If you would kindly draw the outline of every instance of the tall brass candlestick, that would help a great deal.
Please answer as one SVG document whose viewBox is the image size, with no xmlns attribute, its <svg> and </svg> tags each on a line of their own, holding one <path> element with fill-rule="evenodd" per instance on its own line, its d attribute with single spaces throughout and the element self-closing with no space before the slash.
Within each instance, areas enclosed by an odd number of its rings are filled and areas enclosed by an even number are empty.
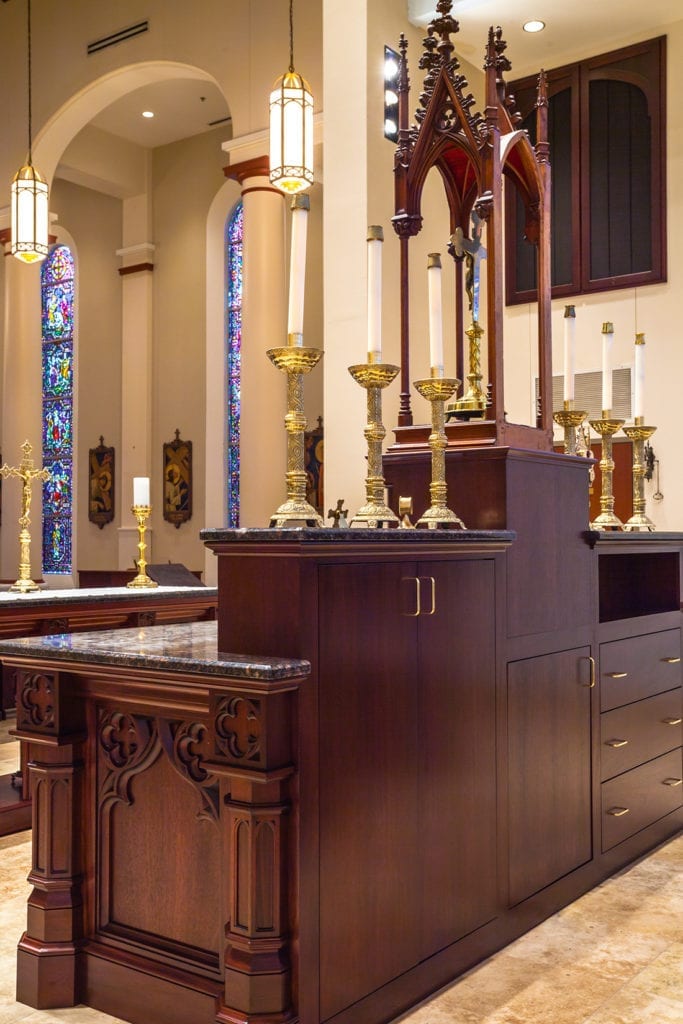
<svg viewBox="0 0 683 1024">
<path fill-rule="evenodd" d="M 137 526 L 139 535 L 138 548 L 139 555 L 137 562 L 138 572 L 135 578 L 127 583 L 127 587 L 132 588 L 155 588 L 159 585 L 147 575 L 146 569 L 147 563 L 145 559 L 146 544 L 145 539 L 146 527 L 147 521 L 151 514 L 151 506 L 147 505 L 133 505 L 131 510 L 137 522 Z"/>
<path fill-rule="evenodd" d="M 562 426 L 564 430 L 564 450 L 566 454 L 573 455 L 577 454 L 576 438 L 577 430 L 588 414 L 584 411 L 580 411 L 573 409 L 573 400 L 564 400 L 563 409 L 557 410 L 553 413 L 553 418 L 558 425 Z"/>
<path fill-rule="evenodd" d="M 285 418 L 285 426 L 287 434 L 287 500 L 276 511 L 271 518 L 270 527 L 282 527 L 294 523 L 318 527 L 324 527 L 324 520 L 306 499 L 306 480 L 304 450 L 304 433 L 307 422 L 304 413 L 303 388 L 303 378 L 317 363 L 322 355 L 322 350 L 303 347 L 302 335 L 291 333 L 288 337 L 288 346 L 267 350 L 267 356 L 276 367 L 287 375 L 287 403 L 288 411 Z"/>
<path fill-rule="evenodd" d="M 643 424 L 644 417 L 639 416 L 634 418 L 634 426 L 624 426 L 623 431 L 632 442 L 633 448 L 633 514 L 624 525 L 624 530 L 631 532 L 651 532 L 655 530 L 655 526 L 645 512 L 646 504 L 644 489 L 644 482 L 646 470 L 644 455 L 644 444 L 652 435 L 656 431 L 656 427 L 647 426 Z"/>
<path fill-rule="evenodd" d="M 44 468 L 35 468 L 31 454 L 33 447 L 27 439 L 21 446 L 23 454 L 19 467 L 8 466 L 5 462 L 0 469 L 0 477 L 5 478 L 13 476 L 22 479 L 22 497 L 21 514 L 18 521 L 20 528 L 19 539 L 20 547 L 19 570 L 19 578 L 9 587 L 10 591 L 22 593 L 32 592 L 41 589 L 31 578 L 31 561 L 30 552 L 31 538 L 29 529 L 30 521 L 29 515 L 32 495 L 31 489 L 34 480 L 40 480 L 44 482 L 49 478 L 49 471 Z"/>
<path fill-rule="evenodd" d="M 400 370 L 398 366 L 373 361 L 370 353 L 368 363 L 351 365 L 348 369 L 354 380 L 367 391 L 367 424 L 364 431 L 368 448 L 366 486 L 366 503 L 356 513 L 349 524 L 353 528 L 367 527 L 376 528 L 384 525 L 397 526 L 399 522 L 398 518 L 386 504 L 384 498 L 384 479 L 382 469 L 382 443 L 386 433 L 382 420 L 382 410 L 381 393 L 394 379 Z"/>
<path fill-rule="evenodd" d="M 600 462 L 602 485 L 600 503 L 601 511 L 597 518 L 590 524 L 592 528 L 598 530 L 621 529 L 623 525 L 614 512 L 613 478 L 614 462 L 612 456 L 612 437 L 624 424 L 624 420 L 615 419 L 611 418 L 611 410 L 603 410 L 602 418 L 598 420 L 590 420 L 590 425 L 602 438 L 602 454 Z"/>
<path fill-rule="evenodd" d="M 457 379 L 434 376 L 430 378 L 415 381 L 414 385 L 420 394 L 431 403 L 432 429 L 429 440 L 432 457 L 432 480 L 430 484 L 431 505 L 417 522 L 416 527 L 465 529 L 465 525 L 459 517 L 446 506 L 447 488 L 445 476 L 445 450 L 447 446 L 447 440 L 445 432 L 445 403 L 455 392 L 460 383 Z"/>
</svg>

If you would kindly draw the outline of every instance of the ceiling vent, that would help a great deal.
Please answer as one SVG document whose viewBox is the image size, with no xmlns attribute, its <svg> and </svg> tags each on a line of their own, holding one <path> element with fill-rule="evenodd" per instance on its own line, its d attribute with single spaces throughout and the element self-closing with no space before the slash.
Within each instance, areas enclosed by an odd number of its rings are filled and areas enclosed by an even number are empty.
<svg viewBox="0 0 683 1024">
<path fill-rule="evenodd" d="M 110 35 L 106 36 L 87 45 L 87 54 L 91 55 L 107 48 L 128 40 L 149 30 L 149 22 L 146 20 L 123 29 Z"/>
</svg>

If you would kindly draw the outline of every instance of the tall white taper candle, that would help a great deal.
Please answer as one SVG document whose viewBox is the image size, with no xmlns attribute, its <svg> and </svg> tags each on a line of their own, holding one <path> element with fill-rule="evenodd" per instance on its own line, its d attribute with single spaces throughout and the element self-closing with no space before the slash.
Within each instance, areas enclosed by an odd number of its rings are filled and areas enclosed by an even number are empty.
<svg viewBox="0 0 683 1024">
<path fill-rule="evenodd" d="M 441 261 L 439 253 L 430 253 L 428 257 L 428 294 L 429 316 L 430 364 L 432 369 L 443 375 L 444 363 L 443 342 L 442 295 L 441 272 Z"/>
<path fill-rule="evenodd" d="M 612 408 L 613 397 L 612 384 L 612 346 L 614 329 L 612 322 L 605 322 L 602 326 L 602 408 L 603 412 L 610 412 Z"/>
<path fill-rule="evenodd" d="M 133 506 L 150 506 L 150 482 L 149 478 L 133 477 Z"/>
<path fill-rule="evenodd" d="M 372 225 L 368 227 L 367 242 L 367 305 L 368 333 L 367 340 L 368 356 L 373 358 L 377 362 L 381 362 L 382 284 L 382 260 L 383 230 L 381 226 Z"/>
<path fill-rule="evenodd" d="M 563 396 L 565 401 L 573 401 L 575 397 L 575 329 L 576 325 L 574 305 L 565 305 L 564 310 L 564 387 Z"/>
<path fill-rule="evenodd" d="M 634 404 L 634 418 L 644 417 L 644 390 L 645 368 L 645 337 L 644 333 L 637 333 L 635 341 Z"/>
<path fill-rule="evenodd" d="M 291 220 L 290 276 L 289 287 L 288 326 L 288 335 L 301 335 L 303 331 L 305 279 L 307 229 L 308 214 L 310 207 L 310 200 L 308 196 L 299 194 L 293 197 L 291 204 L 292 215 Z"/>
</svg>

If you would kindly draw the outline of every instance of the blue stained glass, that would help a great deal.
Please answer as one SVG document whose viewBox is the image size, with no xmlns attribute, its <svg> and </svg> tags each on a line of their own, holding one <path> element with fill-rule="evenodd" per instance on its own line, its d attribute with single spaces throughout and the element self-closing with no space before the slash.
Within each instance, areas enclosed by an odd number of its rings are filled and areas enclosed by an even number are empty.
<svg viewBox="0 0 683 1024">
<path fill-rule="evenodd" d="M 67 246 L 62 245 L 55 248 L 50 255 L 49 264 L 45 268 L 43 279 L 44 283 L 52 283 L 68 279 L 72 279 L 74 275 L 74 260 Z"/>
<path fill-rule="evenodd" d="M 239 527 L 240 494 L 240 471 L 241 349 L 243 263 L 243 205 L 240 200 L 226 226 L 226 335 L 227 369 L 227 510 L 228 527 Z"/>
<path fill-rule="evenodd" d="M 44 571 L 59 574 L 67 574 L 71 572 L 72 554 L 71 525 L 70 519 L 57 520 L 43 518 L 43 557 Z"/>
<path fill-rule="evenodd" d="M 71 395 L 73 388 L 73 350 L 71 341 L 43 345 L 43 393 L 46 397 L 51 395 L 57 397 Z"/>
<path fill-rule="evenodd" d="M 45 455 L 58 453 L 70 456 L 72 449 L 72 410 L 70 401 L 56 401 L 54 402 L 44 402 L 43 411 L 43 451 Z"/>
<path fill-rule="evenodd" d="M 73 280 L 49 285 L 44 291 L 42 317 L 44 339 L 59 339 L 72 336 L 73 330 L 74 284 Z"/>
<path fill-rule="evenodd" d="M 55 460 L 54 462 L 45 464 L 51 476 L 43 485 L 43 501 L 53 509 L 55 514 L 70 515 L 72 511 L 72 466 L 70 460 Z"/>
</svg>

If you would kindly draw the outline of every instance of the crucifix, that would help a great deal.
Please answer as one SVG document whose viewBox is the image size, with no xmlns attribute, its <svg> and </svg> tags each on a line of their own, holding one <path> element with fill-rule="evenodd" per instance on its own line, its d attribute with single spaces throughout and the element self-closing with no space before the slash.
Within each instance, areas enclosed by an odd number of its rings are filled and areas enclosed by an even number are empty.
<svg viewBox="0 0 683 1024">
<path fill-rule="evenodd" d="M 32 496 L 32 485 L 35 480 L 47 481 L 50 475 L 48 470 L 44 468 L 36 468 L 31 454 L 32 446 L 27 440 L 20 446 L 23 454 L 19 467 L 9 466 L 5 463 L 0 468 L 0 475 L 4 479 L 8 477 L 19 477 L 22 482 L 22 495 L 21 514 L 19 518 L 20 532 L 19 538 L 20 544 L 19 577 L 15 583 L 10 586 L 10 591 L 17 591 L 23 593 L 34 591 L 39 589 L 38 585 L 31 579 L 31 571 L 30 548 L 31 539 L 29 530 L 30 520 L 29 516 Z"/>
<path fill-rule="evenodd" d="M 482 380 L 481 367 L 481 338 L 484 332 L 479 323 L 481 261 L 487 257 L 487 251 L 482 243 L 483 221 L 473 209 L 471 214 L 472 228 L 471 238 L 465 237 L 462 227 L 458 226 L 450 239 L 449 252 L 458 260 L 465 258 L 467 265 L 465 288 L 468 296 L 472 322 L 466 333 L 469 340 L 469 372 L 467 378 L 470 388 L 463 397 L 449 404 L 447 412 L 466 418 L 483 413 L 487 405 L 487 398 L 481 385 Z"/>
</svg>

